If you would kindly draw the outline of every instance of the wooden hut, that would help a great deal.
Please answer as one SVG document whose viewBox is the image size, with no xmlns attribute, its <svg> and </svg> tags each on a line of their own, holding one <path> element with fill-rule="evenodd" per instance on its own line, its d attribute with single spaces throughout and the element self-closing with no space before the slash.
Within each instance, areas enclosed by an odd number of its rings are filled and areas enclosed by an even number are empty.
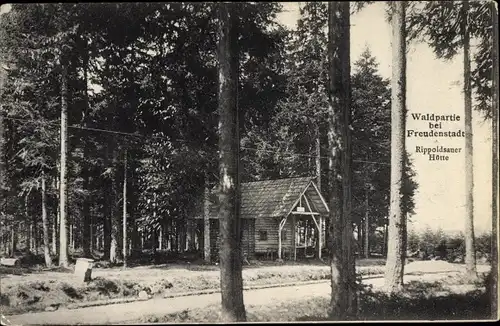
<svg viewBox="0 0 500 326">
<path fill-rule="evenodd" d="M 323 197 L 311 177 L 303 177 L 241 183 L 241 209 L 240 213 L 242 246 L 243 253 L 248 257 L 263 256 L 273 259 L 297 259 L 297 254 L 314 255 L 321 258 L 321 251 L 325 246 L 325 220 L 328 215 L 329 209 Z M 215 190 L 210 197 L 210 238 L 211 254 L 217 255 L 219 247 L 218 199 Z M 196 217 L 200 242 L 203 243 L 203 217 L 201 214 Z"/>
</svg>

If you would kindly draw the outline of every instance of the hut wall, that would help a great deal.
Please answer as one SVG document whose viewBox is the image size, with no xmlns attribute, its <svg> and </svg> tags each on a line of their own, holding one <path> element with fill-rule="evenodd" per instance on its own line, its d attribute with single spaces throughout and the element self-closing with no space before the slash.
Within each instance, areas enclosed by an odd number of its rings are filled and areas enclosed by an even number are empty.
<svg viewBox="0 0 500 326">
<path fill-rule="evenodd" d="M 255 253 L 266 253 L 267 250 L 270 249 L 277 251 L 278 249 L 278 238 L 279 218 L 259 218 L 255 220 Z M 292 231 L 292 222 L 290 218 L 289 218 L 283 228 L 282 241 L 282 248 L 289 248 L 289 249 L 293 247 L 293 239 L 294 235 Z M 260 232 L 266 232 L 267 236 L 267 240 L 261 240 Z"/>
<path fill-rule="evenodd" d="M 255 249 L 255 219 L 241 219 L 241 231 L 242 229 L 241 238 L 241 244 L 243 253 L 249 257 L 253 256 Z M 211 219 L 210 224 L 210 231 L 211 253 L 212 258 L 214 261 L 218 261 L 220 246 L 220 225 L 218 219 Z"/>
<path fill-rule="evenodd" d="M 220 245 L 220 241 L 219 232 L 220 234 L 219 225 L 219 220 L 217 219 L 210 219 L 210 250 L 211 260 L 214 261 L 218 261 Z"/>
</svg>

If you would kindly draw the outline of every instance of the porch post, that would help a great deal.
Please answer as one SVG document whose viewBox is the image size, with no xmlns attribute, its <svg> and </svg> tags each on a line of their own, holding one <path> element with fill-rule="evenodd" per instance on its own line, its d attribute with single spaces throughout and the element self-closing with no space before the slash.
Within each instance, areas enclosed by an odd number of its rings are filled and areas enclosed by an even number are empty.
<svg viewBox="0 0 500 326">
<path fill-rule="evenodd" d="M 322 224 L 323 218 L 320 214 L 319 218 L 318 237 L 318 258 L 321 259 L 322 249 Z"/>
<path fill-rule="evenodd" d="M 278 231 L 278 259 L 281 260 L 282 258 L 282 235 L 281 237 L 282 230 L 284 226 L 286 223 L 286 217 L 279 222 Z"/>
<path fill-rule="evenodd" d="M 296 219 L 295 215 L 292 215 L 292 219 L 293 227 L 292 226 L 293 241 L 294 259 L 295 262 L 296 260 L 296 243 L 297 239 L 296 230 Z"/>
<path fill-rule="evenodd" d="M 282 247 L 281 230 L 281 223 L 279 223 L 278 234 L 278 258 L 280 261 L 282 257 L 281 256 Z"/>
</svg>

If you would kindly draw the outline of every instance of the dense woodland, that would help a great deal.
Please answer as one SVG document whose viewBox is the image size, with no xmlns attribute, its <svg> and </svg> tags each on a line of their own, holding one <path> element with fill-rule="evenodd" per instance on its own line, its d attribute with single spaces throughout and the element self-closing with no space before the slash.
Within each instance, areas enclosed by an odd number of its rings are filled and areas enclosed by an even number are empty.
<svg viewBox="0 0 500 326">
<path fill-rule="evenodd" d="M 276 16 L 282 9 L 280 3 L 243 3 L 235 4 L 195 3 L 16 4 L 0 18 L 1 102 L 0 120 L 1 252 L 12 256 L 19 248 L 45 254 L 47 265 L 57 256 L 59 265 L 67 266 L 72 255 L 97 258 L 117 263 L 143 249 L 164 249 L 176 253 L 196 250 L 189 220 L 202 213 L 205 190 L 223 182 L 220 164 L 228 164 L 236 185 L 242 182 L 300 176 L 314 176 L 334 215 L 329 221 L 329 242 L 341 223 L 357 231 L 356 250 L 333 251 L 346 266 L 352 263 L 351 253 L 368 254 L 370 245 L 401 265 L 392 271 L 395 284 L 404 264 L 407 219 L 413 216 L 416 171 L 404 146 L 404 137 L 406 45 L 414 41 L 429 43 L 438 57 L 451 58 L 465 50 L 464 66 L 466 106 L 481 110 L 487 120 L 493 116 L 491 8 L 486 2 L 435 2 L 387 5 L 388 18 L 399 35 L 400 56 L 392 84 L 378 73 L 377 61 L 368 47 L 350 68 L 349 17 L 371 2 L 332 4 L 310 2 L 301 7 L 297 30 L 291 31 L 277 23 Z M 467 253 L 473 252 L 473 229 L 465 229 Z M 235 257 L 221 257 L 221 273 L 227 269 L 223 267 Z M 232 319 L 244 319 L 244 312 L 233 309 Z M 351 312 L 351 298 L 337 309 Z M 225 224 L 222 236 L 230 235 L 232 224 Z M 478 43 L 475 51 L 469 51 L 469 38 Z M 475 264 L 475 257 L 467 255 L 468 266 Z M 399 156 L 390 158 L 396 144 Z M 227 201 L 235 198 L 228 188 Z M 397 216 L 403 223 L 388 222 Z M 352 273 L 347 267 L 339 275 Z M 224 129 L 227 124 L 236 126 L 232 130 Z M 328 248 L 347 245 L 337 242 Z M 222 220 L 233 221 L 230 214 Z"/>
<path fill-rule="evenodd" d="M 120 4 L 106 5 L 70 5 L 16 6 L 2 18 L 3 43 L 9 68 L 3 94 L 5 154 L 8 159 L 6 168 L 9 190 L 5 204 L 2 233 L 3 251 L 26 247 L 36 250 L 43 242 L 43 214 L 46 218 L 52 254 L 57 254 L 59 225 L 60 129 L 60 110 L 64 100 L 68 114 L 67 189 L 68 193 L 67 230 L 70 251 L 80 248 L 88 255 L 94 250 L 104 253 L 105 258 L 120 260 L 123 230 L 123 184 L 126 176 L 127 194 L 127 230 L 130 248 L 168 248 L 176 252 L 188 249 L 187 219 L 199 213 L 206 177 L 210 187 L 217 182 L 217 88 L 215 48 L 216 19 L 210 4 Z M 291 32 L 274 22 L 280 4 L 245 4 L 238 7 L 240 44 L 238 103 L 240 114 L 242 181 L 313 175 L 321 175 L 318 185 L 325 184 L 328 166 L 326 127 L 328 100 L 325 91 L 327 79 L 324 68 L 327 62 L 326 5 L 310 3 L 304 9 L 297 31 Z M 354 156 L 355 224 L 363 232 L 362 222 L 369 214 L 371 235 L 377 226 L 385 226 L 388 208 L 390 137 L 390 83 L 378 75 L 376 59 L 366 50 L 356 63 L 352 77 L 353 101 Z M 59 57 L 61 47 L 68 47 L 64 63 Z M 416 185 L 408 186 L 410 199 Z M 327 186 L 321 189 L 327 198 Z M 366 209 L 366 200 L 373 204 Z"/>
</svg>

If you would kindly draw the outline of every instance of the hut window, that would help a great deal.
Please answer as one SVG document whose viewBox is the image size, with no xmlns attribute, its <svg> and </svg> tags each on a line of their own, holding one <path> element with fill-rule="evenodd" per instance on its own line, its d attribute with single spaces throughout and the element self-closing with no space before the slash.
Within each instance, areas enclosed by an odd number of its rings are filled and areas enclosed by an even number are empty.
<svg viewBox="0 0 500 326">
<path fill-rule="evenodd" d="M 268 239 L 267 235 L 267 231 L 263 230 L 259 231 L 259 241 L 266 241 Z"/>
</svg>

